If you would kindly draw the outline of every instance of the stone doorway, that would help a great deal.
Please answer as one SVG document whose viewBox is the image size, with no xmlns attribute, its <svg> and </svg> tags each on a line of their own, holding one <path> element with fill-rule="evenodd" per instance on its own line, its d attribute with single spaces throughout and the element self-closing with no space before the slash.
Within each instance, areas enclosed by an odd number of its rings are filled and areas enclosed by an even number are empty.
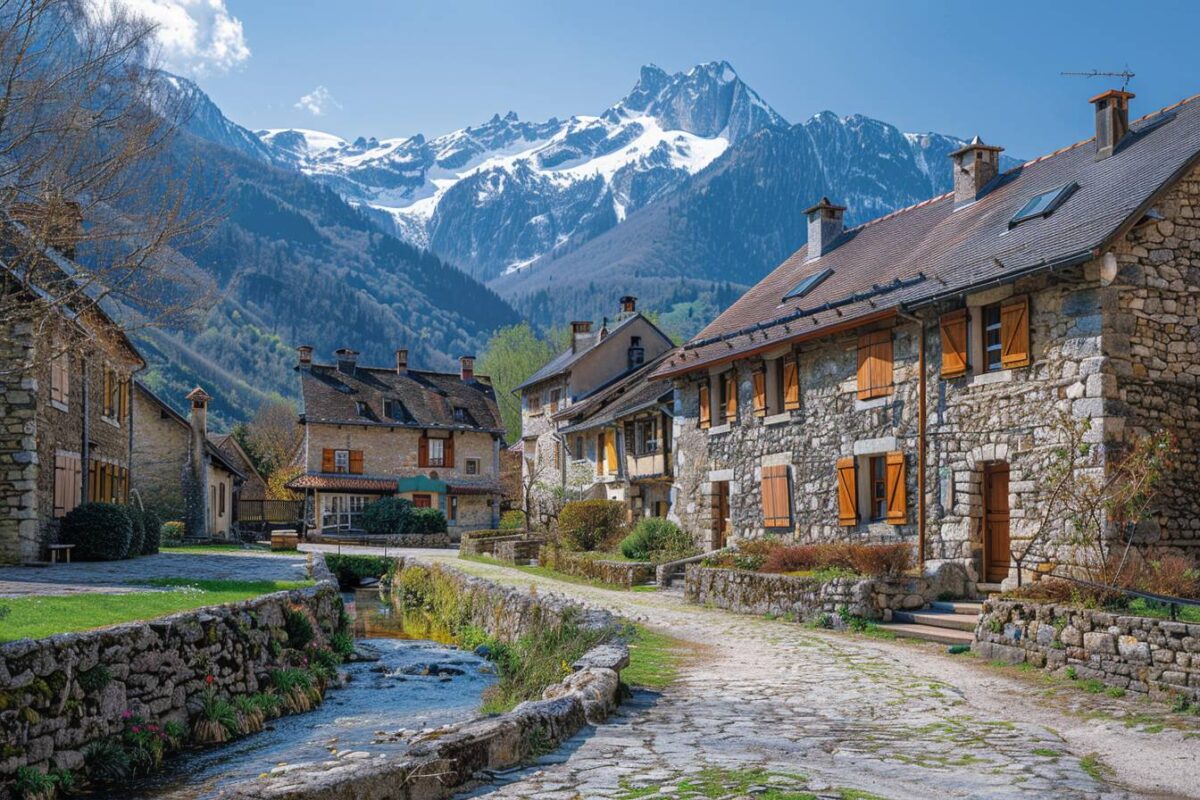
<svg viewBox="0 0 1200 800">
<path fill-rule="evenodd" d="M 1011 564 L 1009 487 L 1009 466 L 1006 461 L 986 462 L 983 466 L 983 564 L 984 581 L 991 583 L 999 583 L 1008 577 Z"/>
</svg>

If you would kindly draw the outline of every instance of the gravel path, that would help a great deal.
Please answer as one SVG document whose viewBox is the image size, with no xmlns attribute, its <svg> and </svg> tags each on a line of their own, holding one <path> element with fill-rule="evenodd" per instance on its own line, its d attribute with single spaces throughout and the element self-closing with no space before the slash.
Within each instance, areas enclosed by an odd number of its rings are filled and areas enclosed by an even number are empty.
<svg viewBox="0 0 1200 800">
<path fill-rule="evenodd" d="M 916 798 L 982 797 L 986 798 L 1200 797 L 1196 767 L 1200 762 L 1200 734 L 1172 727 L 1150 724 L 1166 710 L 1145 702 L 1088 695 L 1073 688 L 1055 688 L 1039 678 L 998 670 L 966 656 L 948 657 L 940 647 L 813 631 L 802 626 L 685 605 L 677 595 L 612 591 L 532 576 L 514 569 L 458 560 L 452 552 L 430 550 L 413 553 L 501 582 L 560 592 L 588 604 L 607 608 L 695 645 L 678 681 L 660 694 L 639 691 L 606 725 L 585 731 L 534 767 L 504 777 L 505 785 L 484 787 L 471 796 L 491 798 L 528 798 L 741 797 L 745 795 Z M 1131 714 L 1141 714 L 1139 724 L 1126 725 Z"/>
</svg>

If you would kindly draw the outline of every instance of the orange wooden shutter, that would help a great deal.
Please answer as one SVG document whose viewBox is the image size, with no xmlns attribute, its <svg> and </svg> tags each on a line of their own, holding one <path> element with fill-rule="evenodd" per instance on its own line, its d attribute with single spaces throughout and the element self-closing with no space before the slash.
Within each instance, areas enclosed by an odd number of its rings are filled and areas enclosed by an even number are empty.
<svg viewBox="0 0 1200 800">
<path fill-rule="evenodd" d="M 903 452 L 887 452 L 885 477 L 886 487 L 886 521 L 891 524 L 903 525 L 907 523 L 906 495 L 905 460 Z"/>
<path fill-rule="evenodd" d="M 709 385 L 707 383 L 700 385 L 698 394 L 699 398 L 699 424 L 701 428 L 706 429 L 711 426 L 711 405 L 709 401 Z"/>
<path fill-rule="evenodd" d="M 837 460 L 837 484 L 839 511 L 839 526 L 852 526 L 858 524 L 856 461 L 853 457 L 846 457 Z"/>
<path fill-rule="evenodd" d="M 731 423 L 736 421 L 738 407 L 736 371 L 732 370 L 725 376 L 726 395 L 725 416 L 727 422 Z"/>
<path fill-rule="evenodd" d="M 615 431 L 609 431 L 605 436 L 605 460 L 608 474 L 617 474 L 619 470 L 618 467 L 616 449 L 616 435 Z"/>
<path fill-rule="evenodd" d="M 325 473 L 333 473 L 335 470 L 335 457 L 334 450 L 329 448 L 324 448 L 322 454 L 322 462 L 321 471 Z"/>
<path fill-rule="evenodd" d="M 764 527 L 789 527 L 791 523 L 791 503 L 788 482 L 788 469 L 786 465 L 762 467 L 762 498 Z"/>
<path fill-rule="evenodd" d="M 429 467 L 429 449 L 427 436 L 423 435 L 419 437 L 418 448 L 418 467 Z"/>
<path fill-rule="evenodd" d="M 886 330 L 860 334 L 858 346 L 858 398 L 864 400 L 891 395 L 893 358 L 891 332 Z"/>
<path fill-rule="evenodd" d="M 451 437 L 444 440 L 443 451 L 443 466 L 446 468 L 453 468 L 455 463 L 454 450 L 454 439 L 452 433 Z M 556 451 L 556 460 L 557 458 L 557 449 Z"/>
<path fill-rule="evenodd" d="M 1031 363 L 1029 347 L 1029 303 L 1027 295 L 1004 301 L 1001 306 L 1001 365 L 1005 368 L 1011 368 L 1025 366 Z"/>
<path fill-rule="evenodd" d="M 943 315 L 940 319 L 940 328 L 942 352 L 941 377 L 951 378 L 963 375 L 967 372 L 967 331 L 968 317 L 966 308 Z"/>
<path fill-rule="evenodd" d="M 794 359 L 789 358 L 783 362 L 783 402 L 785 410 L 799 410 L 800 404 L 798 365 Z"/>
<path fill-rule="evenodd" d="M 75 508 L 80 504 L 82 469 L 82 462 L 80 456 L 73 456 L 70 458 L 71 476 L 71 481 L 67 501 L 65 508 L 69 511 Z"/>
<path fill-rule="evenodd" d="M 351 450 L 349 453 L 349 472 L 352 474 L 363 474 L 364 459 L 363 458 L 363 451 L 359 450 Z"/>
<path fill-rule="evenodd" d="M 766 413 L 766 376 L 764 371 L 760 369 L 753 372 L 754 404 L 754 413 L 759 416 L 764 416 Z"/>
</svg>

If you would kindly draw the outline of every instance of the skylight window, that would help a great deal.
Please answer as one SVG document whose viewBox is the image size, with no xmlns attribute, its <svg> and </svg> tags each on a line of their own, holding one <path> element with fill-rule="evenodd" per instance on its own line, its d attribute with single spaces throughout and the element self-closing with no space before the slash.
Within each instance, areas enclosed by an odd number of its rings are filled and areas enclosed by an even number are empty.
<svg viewBox="0 0 1200 800">
<path fill-rule="evenodd" d="M 789 292 L 782 298 L 785 300 L 802 298 L 808 294 L 813 290 L 822 282 L 832 274 L 833 268 L 827 268 L 819 272 L 805 277 Z"/>
<path fill-rule="evenodd" d="M 1013 217 L 1009 223 L 1009 228 L 1031 219 L 1048 216 L 1060 206 L 1078 187 L 1077 183 L 1072 182 L 1040 194 L 1030 199 Z"/>
</svg>

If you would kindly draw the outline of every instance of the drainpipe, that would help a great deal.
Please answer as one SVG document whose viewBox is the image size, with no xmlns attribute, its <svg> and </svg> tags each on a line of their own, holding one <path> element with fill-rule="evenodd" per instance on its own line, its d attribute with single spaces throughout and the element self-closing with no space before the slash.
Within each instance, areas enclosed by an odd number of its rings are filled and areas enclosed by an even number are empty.
<svg viewBox="0 0 1200 800">
<path fill-rule="evenodd" d="M 898 313 L 899 318 L 918 324 L 919 411 L 918 428 L 918 474 L 917 478 L 918 488 L 918 559 L 919 567 L 923 576 L 926 551 L 926 494 L 925 490 L 926 472 L 926 431 L 927 397 L 925 327 L 922 319 L 903 313 Z"/>
</svg>

